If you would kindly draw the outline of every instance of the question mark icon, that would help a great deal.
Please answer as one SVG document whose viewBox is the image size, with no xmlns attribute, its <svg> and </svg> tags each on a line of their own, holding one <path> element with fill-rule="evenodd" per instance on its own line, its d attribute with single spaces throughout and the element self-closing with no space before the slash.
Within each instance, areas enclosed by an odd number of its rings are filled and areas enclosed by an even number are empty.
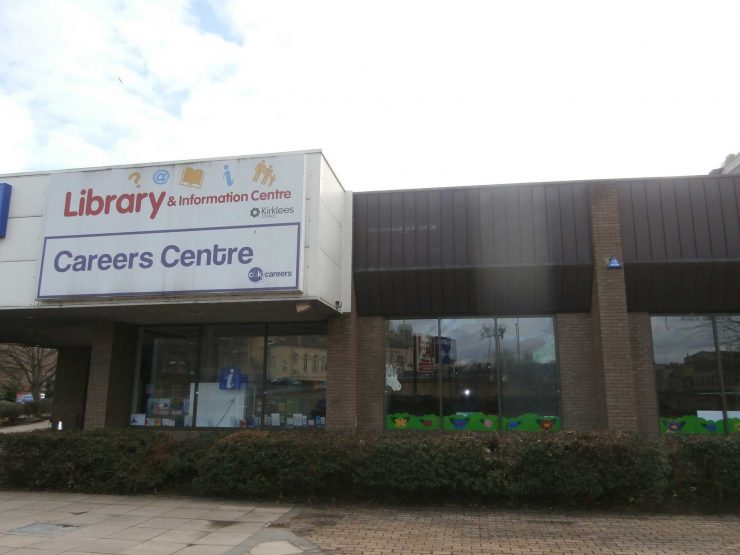
<svg viewBox="0 0 740 555">
<path fill-rule="evenodd" d="M 141 175 L 139 172 L 131 172 L 133 173 L 129 174 L 128 178 L 131 182 L 132 180 L 138 189 L 140 187 L 140 183 Z"/>
</svg>

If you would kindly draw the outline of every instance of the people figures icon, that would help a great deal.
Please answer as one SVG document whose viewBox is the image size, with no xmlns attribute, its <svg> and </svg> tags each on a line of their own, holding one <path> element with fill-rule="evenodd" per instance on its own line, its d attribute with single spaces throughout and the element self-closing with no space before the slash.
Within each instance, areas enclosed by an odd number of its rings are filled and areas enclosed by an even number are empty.
<svg viewBox="0 0 740 555">
<path fill-rule="evenodd" d="M 261 184 L 265 185 L 266 184 L 270 186 L 275 182 L 276 176 L 272 168 L 272 165 L 267 166 L 264 160 L 261 160 L 256 166 L 254 175 L 252 181 L 255 182 L 259 182 L 261 177 Z"/>
<path fill-rule="evenodd" d="M 261 160 L 256 166 L 254 175 L 252 179 L 253 182 L 257 182 L 264 171 L 265 171 L 266 167 L 264 160 Z"/>
</svg>

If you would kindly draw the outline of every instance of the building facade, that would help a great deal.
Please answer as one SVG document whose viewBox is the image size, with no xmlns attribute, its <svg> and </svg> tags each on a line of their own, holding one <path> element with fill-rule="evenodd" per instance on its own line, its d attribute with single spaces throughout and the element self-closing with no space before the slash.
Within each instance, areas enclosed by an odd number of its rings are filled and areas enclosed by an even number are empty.
<svg viewBox="0 0 740 555">
<path fill-rule="evenodd" d="M 0 271 L 6 284 L 0 296 L 0 340 L 57 347 L 60 355 L 53 415 L 69 428 L 140 426 L 170 428 L 342 429 L 375 432 L 398 429 L 500 431 L 616 430 L 645 433 L 740 433 L 740 176 L 718 176 L 546 183 L 358 193 L 345 192 L 319 151 L 262 156 L 0 177 L 12 190 L 7 236 L 0 240 Z"/>
</svg>

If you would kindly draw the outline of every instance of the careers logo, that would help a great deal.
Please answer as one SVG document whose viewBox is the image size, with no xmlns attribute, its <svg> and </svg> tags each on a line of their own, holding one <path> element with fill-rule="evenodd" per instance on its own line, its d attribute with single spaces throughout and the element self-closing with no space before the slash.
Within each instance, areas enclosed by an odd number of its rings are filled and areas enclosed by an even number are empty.
<svg viewBox="0 0 740 555">
<path fill-rule="evenodd" d="M 260 282 L 263 278 L 263 273 L 262 269 L 258 267 L 255 267 L 249 270 L 248 276 L 250 280 L 251 281 L 255 283 Z"/>
</svg>

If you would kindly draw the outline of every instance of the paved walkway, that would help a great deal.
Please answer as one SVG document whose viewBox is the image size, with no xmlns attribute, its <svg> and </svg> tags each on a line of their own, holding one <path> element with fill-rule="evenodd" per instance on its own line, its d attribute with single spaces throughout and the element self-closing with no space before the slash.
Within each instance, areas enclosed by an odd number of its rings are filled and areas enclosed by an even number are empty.
<svg viewBox="0 0 740 555">
<path fill-rule="evenodd" d="M 28 424 L 21 424 L 14 426 L 0 427 L 0 433 L 5 433 L 26 432 L 38 430 L 44 430 L 49 429 L 51 423 L 47 420 L 42 420 L 44 421 L 39 421 Z"/>
<path fill-rule="evenodd" d="M 291 521 L 291 530 L 321 546 L 325 552 L 336 554 L 408 554 L 413 555 L 486 554 L 593 554 L 740 555 L 740 515 L 711 516 L 632 515 L 581 513 L 557 513 L 522 511 L 445 509 L 341 508 L 332 507 L 327 509 L 306 508 Z"/>
<path fill-rule="evenodd" d="M 195 555 L 288 555 L 298 553 L 320 553 L 318 549 L 307 541 L 294 536 L 287 527 L 280 526 L 281 519 L 290 517 L 291 507 L 286 506 L 171 497 L 91 495 L 76 494 L 0 491 L 0 554 L 29 554 L 33 555 L 111 553 L 164 555 L 173 553 Z"/>
<path fill-rule="evenodd" d="M 593 554 L 740 555 L 740 515 L 703 516 L 627 515 L 601 513 L 555 513 L 528 511 L 472 510 L 458 508 L 416 509 L 346 506 L 296 508 L 280 505 L 160 496 L 122 496 L 0 491 L 0 553 L 41 555 L 94 553 L 226 555 L 359 554 L 459 555 L 516 554 Z"/>
</svg>

